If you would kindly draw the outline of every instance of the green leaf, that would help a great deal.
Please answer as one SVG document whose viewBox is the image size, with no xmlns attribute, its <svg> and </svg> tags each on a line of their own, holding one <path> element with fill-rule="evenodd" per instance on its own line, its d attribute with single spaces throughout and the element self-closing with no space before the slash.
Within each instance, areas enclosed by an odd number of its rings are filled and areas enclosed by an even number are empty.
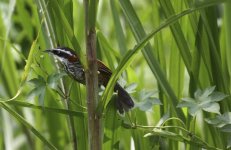
<svg viewBox="0 0 231 150">
<path fill-rule="evenodd" d="M 33 42 L 30 49 L 28 59 L 27 59 L 25 67 L 24 66 L 24 71 L 22 75 L 20 84 L 17 92 L 14 96 L 15 97 L 9 98 L 11 99 L 2 100 L 3 101 L 8 102 L 6 101 L 11 101 L 17 98 L 21 93 L 23 87 L 26 81 L 30 71 L 31 67 L 31 66 L 33 63 L 34 59 L 34 55 L 36 51 L 36 46 L 38 38 L 40 34 L 40 29 L 39 31 L 36 38 Z M 0 99 L 1 100 L 1 97 Z"/>
<path fill-rule="evenodd" d="M 184 60 L 184 63 L 189 73 L 191 70 L 191 62 L 192 58 L 190 53 L 190 49 L 189 48 L 188 43 L 183 33 L 182 28 L 179 23 L 179 21 L 176 21 L 170 28 L 174 37 L 175 40 L 178 47 L 183 60 Z M 162 11 L 163 9 L 163 13 L 166 17 L 167 18 L 172 15 L 175 14 L 174 9 L 171 3 L 171 0 L 162 0 L 160 1 L 159 1 L 161 9 Z"/>
<path fill-rule="evenodd" d="M 152 32 L 150 33 L 146 36 L 145 35 L 141 37 L 140 38 L 137 45 L 131 50 L 127 51 L 116 70 L 113 73 L 109 82 L 103 94 L 102 99 L 99 105 L 98 104 L 97 112 L 101 115 L 111 96 L 113 92 L 112 91 L 115 84 L 118 78 L 125 69 L 129 66 L 136 55 L 142 48 L 144 48 L 151 38 L 157 33 L 166 27 L 176 22 L 177 20 L 186 15 L 196 11 L 205 7 L 211 6 L 212 4 L 210 3 L 206 5 L 206 4 L 201 3 L 201 5 L 198 5 L 192 8 L 183 11 L 179 14 L 174 15 L 169 18 Z M 151 62 L 149 58 L 148 61 L 149 63 L 150 61 L 152 70 L 161 86 L 169 97 L 173 100 L 168 102 L 172 103 L 172 107 L 173 109 L 182 120 L 185 120 L 185 117 L 181 109 L 175 109 L 175 108 L 173 104 L 177 105 L 177 100 L 176 96 L 167 81 L 155 57 L 153 57 Z M 131 4 L 126 4 L 128 3 L 121 5 L 124 6 L 132 5 Z M 135 30 L 135 27 L 137 24 L 131 27 Z M 122 0 L 119 2 L 128 2 Z M 125 8 L 124 11 L 128 11 Z M 134 13 L 133 14 L 134 19 L 136 16 L 134 18 Z M 129 18 L 131 19 L 130 21 L 133 19 Z"/>
<path fill-rule="evenodd" d="M 162 104 L 158 98 L 154 97 L 154 93 L 155 94 L 157 93 L 152 91 L 147 91 L 149 92 L 142 90 L 144 91 L 142 91 L 138 94 L 140 95 L 139 97 L 139 101 L 141 102 L 136 103 L 135 107 L 139 108 L 142 111 L 152 111 L 153 104 L 154 105 L 160 105 Z"/>
<path fill-rule="evenodd" d="M 98 30 L 96 33 L 97 35 L 97 39 L 99 43 L 100 48 L 100 52 L 103 54 L 104 54 L 105 57 L 108 62 L 110 69 L 112 69 L 112 71 L 114 70 L 115 66 L 114 66 L 115 64 L 113 63 L 117 62 L 116 58 L 120 57 L 119 56 L 118 52 L 112 48 L 110 43 L 109 43 L 107 39 L 103 34 L 103 33 Z"/>
<path fill-rule="evenodd" d="M 46 83 L 44 79 L 40 76 L 37 77 L 39 78 L 34 78 L 28 81 L 30 83 L 34 84 L 34 86 L 43 85 L 47 84 Z"/>
<path fill-rule="evenodd" d="M 231 135 L 229 135 L 227 139 L 227 144 L 228 142 L 227 146 L 227 148 L 228 150 L 231 146 Z"/>
<path fill-rule="evenodd" d="M 220 114 L 220 105 L 217 103 L 212 103 L 206 107 L 203 108 L 203 110 L 209 112 L 213 113 Z"/>
<path fill-rule="evenodd" d="M 180 141 L 184 142 L 182 141 L 184 141 L 184 137 L 181 135 L 171 132 L 160 129 L 155 128 L 153 131 L 153 132 L 145 134 L 144 137 L 155 136 L 160 136 L 165 137 L 169 139 Z"/>
<path fill-rule="evenodd" d="M 192 135 L 191 139 L 188 135 L 187 137 L 183 135 L 169 131 L 164 130 L 156 128 L 155 127 L 153 131 L 148 133 L 143 136 L 145 137 L 154 136 L 158 136 L 162 137 L 167 138 L 174 141 L 178 141 L 190 144 L 195 146 L 195 145 L 201 147 L 201 148 L 217 150 L 218 148 L 210 146 L 209 144 L 203 141 L 198 137 L 194 135 Z"/>
<path fill-rule="evenodd" d="M 154 105 L 161 105 L 162 104 L 159 99 L 155 98 L 151 99 L 152 98 L 149 98 L 147 99 L 143 102 L 138 103 L 134 106 L 137 107 L 141 110 L 144 111 L 152 111 L 153 104 Z"/>
<path fill-rule="evenodd" d="M 28 95 L 28 99 L 30 99 L 35 96 L 39 96 L 43 93 L 45 88 L 47 87 L 43 85 L 39 85 L 41 86 L 38 86 L 31 90 Z"/>
<path fill-rule="evenodd" d="M 137 84 L 138 83 L 132 83 L 128 85 L 125 87 L 125 89 L 126 91 L 131 94 L 131 93 L 135 93 L 136 92 Z"/>
<path fill-rule="evenodd" d="M 117 99 L 117 95 L 114 95 L 109 103 L 109 105 L 107 107 L 107 111 L 105 116 L 105 120 L 104 139 L 103 149 L 113 149 L 113 148 L 118 141 L 119 139 L 118 132 L 120 125 L 121 127 L 121 122 L 122 122 L 117 113 L 117 111 L 115 105 Z"/>
<path fill-rule="evenodd" d="M 40 76 L 37 77 L 39 78 L 34 78 L 28 81 L 36 86 L 35 87 L 35 88 L 30 91 L 27 96 L 28 99 L 30 99 L 35 96 L 38 96 L 41 102 L 42 97 L 41 99 L 41 95 L 44 95 L 46 86 L 46 83 L 44 79 Z"/>
<path fill-rule="evenodd" d="M 41 110 L 42 111 L 46 111 L 56 113 L 68 115 L 75 116 L 85 116 L 83 115 L 87 112 L 85 111 L 82 112 L 80 111 L 67 110 L 65 109 L 55 108 L 43 106 L 35 105 L 27 102 L 19 101 L 13 100 L 15 101 L 11 101 L 7 102 L 7 104 L 17 106 L 28 108 Z"/>
<path fill-rule="evenodd" d="M 221 115 L 216 116 L 216 117 L 211 119 L 207 118 L 204 120 L 209 124 L 211 124 L 220 129 L 220 131 L 228 133 L 231 133 L 231 112 L 227 112 Z"/>
<path fill-rule="evenodd" d="M 6 104 L 5 105 L 2 101 L 0 104 L 2 107 L 3 108 L 7 111 L 21 123 L 28 129 L 32 131 L 31 132 L 35 134 L 36 137 L 40 139 L 43 143 L 45 145 L 49 147 L 50 149 L 54 150 L 58 149 L 47 140 L 46 139 L 43 135 L 30 124 L 21 116 L 15 111 Z"/>
<path fill-rule="evenodd" d="M 186 107 L 189 109 L 189 113 L 193 116 L 195 116 L 198 112 L 203 110 L 208 112 L 220 114 L 220 107 L 218 103 L 216 103 L 226 98 L 228 96 L 220 92 L 214 92 L 215 88 L 215 86 L 211 87 L 209 87 L 207 88 L 203 91 L 199 89 L 194 93 L 194 97 L 196 98 L 183 98 L 181 102 L 176 106 L 179 107 Z"/>
<path fill-rule="evenodd" d="M 52 87 L 57 84 L 57 81 L 61 79 L 59 78 L 65 77 L 63 76 L 68 75 L 64 72 L 60 72 L 58 73 L 54 73 L 50 74 L 47 78 L 47 82 L 50 88 L 51 87 Z"/>
<path fill-rule="evenodd" d="M 225 126 L 221 128 L 221 131 L 224 132 L 231 133 L 231 124 L 227 124 L 229 125 L 225 125 Z"/>
<path fill-rule="evenodd" d="M 222 128 L 227 125 L 231 125 L 231 112 L 227 112 L 221 115 L 219 115 L 214 118 L 206 118 L 205 121 L 209 124 L 211 124 L 219 128 Z"/>
<path fill-rule="evenodd" d="M 112 0 L 110 0 L 110 4 L 113 17 L 113 19 L 115 26 L 115 30 L 116 36 L 118 43 L 120 51 L 120 54 L 123 55 L 124 55 L 127 50 L 126 45 L 126 41 L 124 33 L 122 27 L 119 16 L 119 12 L 117 8 L 117 4 L 116 1 Z"/>
</svg>

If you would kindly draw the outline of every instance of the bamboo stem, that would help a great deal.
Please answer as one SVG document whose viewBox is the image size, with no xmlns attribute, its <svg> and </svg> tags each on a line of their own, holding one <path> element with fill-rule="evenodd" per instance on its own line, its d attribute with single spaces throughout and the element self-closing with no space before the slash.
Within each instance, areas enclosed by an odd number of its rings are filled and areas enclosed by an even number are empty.
<svg viewBox="0 0 231 150">
<path fill-rule="evenodd" d="M 98 78 L 97 69 L 96 46 L 96 38 L 95 25 L 96 13 L 96 9 L 94 11 L 93 10 L 88 8 L 92 8 L 92 4 L 93 5 L 97 3 L 95 0 L 90 1 L 86 0 L 84 1 L 85 9 L 85 25 L 86 45 L 87 63 L 86 74 L 85 72 L 86 80 L 87 99 L 88 115 L 88 135 L 89 149 L 92 150 L 101 150 L 102 148 L 101 124 L 101 122 L 100 118 L 96 115 L 96 110 L 98 103 Z M 96 8 L 96 7 L 94 5 L 93 7 Z"/>
</svg>

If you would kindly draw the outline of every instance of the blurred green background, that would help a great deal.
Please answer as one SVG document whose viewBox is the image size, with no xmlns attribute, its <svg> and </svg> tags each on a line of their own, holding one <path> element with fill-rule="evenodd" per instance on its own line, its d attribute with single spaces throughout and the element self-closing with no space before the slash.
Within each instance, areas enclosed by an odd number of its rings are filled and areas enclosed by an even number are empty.
<svg viewBox="0 0 231 150">
<path fill-rule="evenodd" d="M 104 111 L 103 118 L 103 128 L 104 134 L 103 149 L 139 150 L 160 149 L 229 149 L 231 145 L 231 100 L 230 96 L 231 54 L 231 0 L 180 0 L 176 1 L 166 0 L 112 0 L 104 1 L 100 0 L 98 5 L 97 14 L 96 36 L 97 40 L 97 57 L 105 63 L 115 74 L 123 71 L 118 81 L 130 93 L 136 104 L 135 108 L 122 116 L 117 113 L 113 103 L 115 97 L 114 95 Z M 65 74 L 63 69 L 54 58 L 43 53 L 43 50 L 59 46 L 67 46 L 74 49 L 81 56 L 81 60 L 85 61 L 85 34 L 84 5 L 83 0 L 0 0 L 0 7 L 0 149 L 12 150 L 17 149 L 77 149 L 81 150 L 88 149 L 86 98 L 86 87 L 75 82 Z M 103 93 L 102 88 L 99 95 Z M 110 99 L 111 95 L 105 98 Z"/>
</svg>

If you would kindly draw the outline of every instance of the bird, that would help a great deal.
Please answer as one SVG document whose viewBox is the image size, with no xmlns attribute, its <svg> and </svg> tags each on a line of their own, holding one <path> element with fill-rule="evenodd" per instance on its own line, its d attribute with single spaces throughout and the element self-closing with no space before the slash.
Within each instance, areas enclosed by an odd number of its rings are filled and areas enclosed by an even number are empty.
<svg viewBox="0 0 231 150">
<path fill-rule="evenodd" d="M 85 71 L 79 57 L 73 49 L 66 47 L 58 47 L 56 48 L 55 48 L 44 50 L 44 52 L 52 54 L 52 55 L 58 59 L 58 60 L 64 67 L 65 72 L 73 79 L 78 82 L 86 86 Z M 117 82 L 116 83 L 114 87 L 114 92 L 118 93 L 117 99 L 116 102 L 116 107 L 120 114 L 124 114 L 125 110 L 126 112 L 128 111 L 134 107 L 134 102 L 131 97 L 125 89 Z M 98 71 L 98 86 L 102 86 L 106 87 L 111 77 L 112 73 L 112 72 L 104 63 L 99 60 L 97 60 L 97 64 L 98 68 L 97 73 Z"/>
</svg>

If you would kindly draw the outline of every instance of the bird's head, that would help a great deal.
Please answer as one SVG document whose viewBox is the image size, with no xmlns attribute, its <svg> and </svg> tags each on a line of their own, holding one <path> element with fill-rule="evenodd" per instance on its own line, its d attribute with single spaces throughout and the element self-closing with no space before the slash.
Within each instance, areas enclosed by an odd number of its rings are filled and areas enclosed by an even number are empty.
<svg viewBox="0 0 231 150">
<path fill-rule="evenodd" d="M 59 48 L 50 49 L 43 51 L 49 53 L 53 55 L 60 61 L 63 63 L 68 63 L 69 61 L 69 63 L 78 61 L 79 60 L 77 55 L 76 55 L 75 51 L 67 47 L 57 47 Z"/>
</svg>

